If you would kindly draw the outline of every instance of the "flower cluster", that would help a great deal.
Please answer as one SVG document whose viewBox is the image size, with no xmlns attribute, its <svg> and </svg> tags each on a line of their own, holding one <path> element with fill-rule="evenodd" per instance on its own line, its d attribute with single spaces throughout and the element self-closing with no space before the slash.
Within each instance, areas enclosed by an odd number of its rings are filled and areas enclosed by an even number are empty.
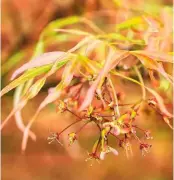
<svg viewBox="0 0 174 180">
<path fill-rule="evenodd" d="M 100 96 L 96 91 L 95 94 L 96 94 L 94 98 L 102 104 L 98 105 L 92 104 L 82 111 L 78 111 L 77 105 L 79 104 L 80 100 L 77 96 L 76 93 L 72 93 L 74 90 L 79 92 L 80 94 L 82 86 L 74 85 L 79 87 L 77 88 L 70 86 L 67 92 L 68 94 L 71 90 L 71 97 L 68 97 L 68 99 L 56 101 L 57 111 L 59 113 L 69 113 L 74 116 L 76 120 L 64 129 L 58 133 L 52 134 L 48 139 L 51 143 L 55 140 L 60 143 L 61 134 L 69 128 L 75 124 L 79 123 L 83 123 L 80 128 L 75 131 L 68 134 L 69 145 L 71 145 L 77 140 L 80 133 L 84 128 L 84 127 L 90 123 L 93 123 L 98 128 L 99 132 L 99 137 L 94 144 L 91 153 L 88 153 L 89 157 L 87 160 L 104 160 L 106 156 L 110 152 L 117 156 L 119 152 L 109 144 L 108 140 L 109 136 L 114 136 L 118 142 L 118 148 L 122 147 L 128 159 L 133 154 L 132 145 L 133 138 L 139 146 L 143 156 L 150 151 L 151 145 L 143 141 L 151 140 L 153 139 L 149 130 L 145 130 L 136 125 L 137 116 L 139 116 L 141 107 L 144 102 L 147 102 L 142 100 L 134 103 L 126 104 L 121 103 L 119 98 L 120 94 L 118 92 L 114 98 L 114 89 L 112 89 L 108 82 L 110 80 L 106 79 L 105 80 L 102 85 L 102 90 Z M 139 137 L 140 133 L 142 135 Z M 152 105 L 148 103 L 146 104 Z M 122 107 L 122 111 L 120 110 Z"/>
</svg>

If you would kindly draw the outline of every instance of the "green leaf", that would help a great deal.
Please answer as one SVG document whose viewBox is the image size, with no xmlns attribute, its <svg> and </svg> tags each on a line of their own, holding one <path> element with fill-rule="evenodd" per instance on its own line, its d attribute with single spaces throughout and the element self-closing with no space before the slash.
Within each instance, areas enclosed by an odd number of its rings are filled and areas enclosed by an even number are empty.
<svg viewBox="0 0 174 180">
<path fill-rule="evenodd" d="M 45 65 L 52 64 L 53 64 L 56 60 L 59 64 L 60 60 L 64 59 L 65 59 L 66 56 L 64 55 L 68 55 L 66 53 L 61 51 L 60 52 L 58 51 L 54 51 L 56 52 L 51 52 L 45 53 L 37 57 L 26 63 L 15 71 L 12 75 L 11 80 L 15 79 L 18 75 L 26 71 L 27 70 L 29 71 L 30 69 L 38 67 L 41 67 Z M 56 59 L 60 59 L 58 60 Z"/>
<path fill-rule="evenodd" d="M 69 84 L 73 78 L 74 71 L 77 69 L 73 66 L 77 65 L 78 62 L 77 59 L 75 59 L 71 61 L 67 64 L 64 70 L 62 77 L 62 81 L 56 86 L 52 92 L 48 94 L 48 95 L 42 102 L 36 112 L 32 118 L 29 122 L 25 130 L 23 138 L 22 146 L 22 150 L 24 151 L 26 147 L 28 139 L 28 136 L 29 130 L 36 119 L 39 113 L 45 106 L 59 98 L 60 94 L 61 96 L 62 89 L 66 88 Z M 44 82 L 44 77 L 43 80 Z M 41 84 L 42 86 L 42 81 Z"/>
<path fill-rule="evenodd" d="M 127 39 L 133 44 L 142 45 L 142 46 L 146 45 L 145 41 L 140 39 Z"/>
<path fill-rule="evenodd" d="M 79 35 L 84 36 L 85 35 L 86 36 L 91 35 L 91 34 L 85 31 L 83 31 L 76 29 L 65 29 L 57 28 L 55 29 L 54 30 L 54 31 L 64 33 L 75 35 Z"/>
<path fill-rule="evenodd" d="M 141 45 L 145 45 L 145 41 L 140 39 L 134 39 L 126 37 L 121 34 L 117 33 L 112 33 L 105 35 L 105 38 L 119 41 L 125 41 L 135 44 Z"/>
<path fill-rule="evenodd" d="M 110 33 L 106 35 L 106 39 L 107 38 L 115 40 L 126 41 L 129 39 L 124 36 L 118 33 Z"/>
<path fill-rule="evenodd" d="M 77 56 L 81 64 L 87 71 L 88 72 L 92 74 L 94 74 L 98 73 L 100 66 L 99 68 L 99 63 L 98 63 L 95 61 L 93 61 L 87 58 L 87 57 L 80 54 Z"/>
<path fill-rule="evenodd" d="M 41 37 L 37 44 L 35 48 L 34 54 L 33 55 L 31 59 L 33 59 L 33 58 L 38 56 L 42 54 L 43 54 L 44 50 L 44 42 L 42 38 Z"/>
<path fill-rule="evenodd" d="M 41 35 L 42 38 L 44 36 L 47 35 L 49 36 L 54 35 L 58 33 L 54 31 L 53 30 L 57 28 L 61 28 L 65 26 L 74 24 L 80 22 L 80 20 L 81 18 L 77 16 L 71 16 L 69 17 L 68 17 L 60 19 L 53 21 L 50 23 L 48 25 L 43 31 Z"/>
<path fill-rule="evenodd" d="M 31 60 L 36 57 L 44 53 L 44 43 L 42 38 L 40 38 L 36 45 L 35 50 L 31 59 Z M 25 95 L 25 91 L 26 93 L 27 91 L 32 84 L 34 79 L 33 77 L 32 79 L 31 79 L 25 83 L 25 84 L 23 88 L 23 92 Z"/>
<path fill-rule="evenodd" d="M 117 30 L 122 30 L 131 28 L 133 26 L 141 24 L 144 22 L 142 17 L 140 16 L 136 16 L 138 17 L 134 17 L 125 21 L 121 23 L 116 25 L 115 28 Z"/>
<path fill-rule="evenodd" d="M 23 51 L 21 51 L 15 54 L 6 62 L 2 65 L 1 73 L 1 77 L 2 76 L 8 72 L 9 70 L 15 66 L 16 66 L 17 63 L 23 58 L 24 58 L 25 54 Z"/>
<path fill-rule="evenodd" d="M 40 79 L 35 83 L 32 85 L 27 94 L 28 94 L 28 98 L 31 99 L 37 95 L 45 83 L 46 79 L 47 78 L 42 78 Z"/>
<path fill-rule="evenodd" d="M 22 84 L 31 79 L 37 76 L 47 72 L 51 69 L 52 65 L 51 63 L 50 65 L 42 66 L 43 67 L 34 68 L 28 71 L 22 75 L 18 78 L 13 81 L 3 89 L 2 90 L 0 93 L 0 96 L 2 96 L 11 90 Z M 63 66 L 63 65 L 67 63 L 68 60 L 62 60 L 64 61 L 60 61 L 57 65 L 57 70 Z"/>
</svg>

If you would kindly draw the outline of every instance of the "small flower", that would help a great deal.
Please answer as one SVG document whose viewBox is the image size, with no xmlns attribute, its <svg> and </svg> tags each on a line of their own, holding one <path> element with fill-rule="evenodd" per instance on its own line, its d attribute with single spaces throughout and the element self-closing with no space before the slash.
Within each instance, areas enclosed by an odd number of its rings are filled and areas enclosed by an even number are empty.
<svg viewBox="0 0 174 180">
<path fill-rule="evenodd" d="M 130 132 L 131 130 L 131 128 L 127 127 L 125 127 L 125 124 L 117 122 L 106 122 L 108 123 L 104 123 L 103 126 L 104 127 L 110 127 L 108 126 L 112 127 L 112 133 L 116 136 L 120 135 L 121 134 L 126 134 Z"/>
<path fill-rule="evenodd" d="M 65 102 L 61 100 L 58 100 L 56 103 L 57 108 L 56 106 L 56 112 L 61 113 L 63 113 L 66 109 L 67 108 Z"/>
<path fill-rule="evenodd" d="M 125 151 L 127 158 L 130 158 L 128 157 L 133 156 L 132 148 L 131 144 L 128 140 L 124 139 L 119 141 L 119 146 L 123 148 Z"/>
<path fill-rule="evenodd" d="M 76 139 L 77 141 L 77 138 L 76 133 L 72 132 L 73 133 L 68 134 L 69 140 L 69 145 L 72 145 L 73 144 Z"/>
<path fill-rule="evenodd" d="M 96 118 L 94 119 L 100 122 L 102 122 L 103 118 L 103 117 L 100 116 L 96 114 L 92 116 L 92 117 Z"/>
<path fill-rule="evenodd" d="M 151 132 L 148 130 L 144 132 L 146 140 L 147 139 L 153 139 L 152 135 L 151 137 Z"/>
<path fill-rule="evenodd" d="M 134 110 L 132 110 L 130 114 L 130 118 L 131 120 L 135 119 L 136 115 L 137 117 L 137 112 Z"/>
<path fill-rule="evenodd" d="M 90 159 L 100 160 L 99 155 L 98 157 L 97 153 L 93 152 L 92 153 L 88 153 L 89 157 L 90 158 L 88 158 L 84 161 L 92 160 Z"/>
<path fill-rule="evenodd" d="M 117 156 L 118 155 L 118 151 L 115 149 L 109 146 L 107 146 L 105 150 L 101 151 L 100 156 L 100 160 L 104 160 L 106 153 L 107 155 L 110 151 L 111 152 L 115 155 Z"/>
<path fill-rule="evenodd" d="M 136 135 L 136 129 L 135 128 L 131 128 L 131 133 Z"/>
<path fill-rule="evenodd" d="M 90 117 L 93 112 L 94 108 L 90 105 L 88 109 L 87 110 L 87 116 Z"/>
<path fill-rule="evenodd" d="M 140 143 L 140 150 L 142 151 L 142 155 L 145 156 L 145 153 L 149 153 L 152 146 L 153 145 L 142 143 Z"/>
<path fill-rule="evenodd" d="M 99 163 L 100 158 L 97 154 L 96 152 L 91 152 L 93 153 L 88 153 L 88 157 L 89 156 L 85 161 L 87 162 L 88 161 L 92 161 L 90 165 L 91 167 L 93 164 L 94 160 L 98 162 Z"/>
<path fill-rule="evenodd" d="M 119 140 L 119 145 L 120 147 L 124 148 L 125 144 L 124 140 Z"/>
<path fill-rule="evenodd" d="M 71 109 L 72 108 L 78 107 L 76 106 L 78 105 L 77 101 L 72 98 L 67 98 L 63 101 L 64 103 L 64 105 L 65 111 L 67 107 Z"/>
<path fill-rule="evenodd" d="M 120 127 L 117 125 L 115 125 L 112 131 L 115 136 L 116 136 L 120 135 L 121 131 Z"/>
<path fill-rule="evenodd" d="M 59 137 L 58 133 L 56 133 L 52 132 L 51 135 L 46 139 L 50 142 L 47 142 L 50 144 L 55 141 L 56 141 L 61 145 L 63 146 L 63 144 L 59 141 Z"/>
<path fill-rule="evenodd" d="M 96 79 L 97 75 L 89 75 L 87 78 L 88 81 L 94 81 Z"/>
</svg>

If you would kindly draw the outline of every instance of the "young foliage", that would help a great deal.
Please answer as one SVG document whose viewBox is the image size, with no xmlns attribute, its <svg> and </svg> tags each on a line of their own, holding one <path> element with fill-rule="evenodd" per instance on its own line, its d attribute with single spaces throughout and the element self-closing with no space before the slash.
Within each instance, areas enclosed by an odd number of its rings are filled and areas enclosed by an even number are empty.
<svg viewBox="0 0 174 180">
<path fill-rule="evenodd" d="M 69 134 L 69 146 L 78 140 L 78 135 L 88 123 L 94 123 L 99 131 L 99 137 L 94 144 L 92 151 L 89 155 L 89 159 L 103 160 L 110 151 L 116 156 L 119 152 L 108 144 L 108 136 L 114 136 L 119 142 L 119 146 L 123 148 L 127 156 L 132 155 L 132 148 L 130 139 L 135 139 L 139 144 L 140 149 L 142 153 L 149 152 L 151 145 L 140 139 L 137 135 L 137 131 L 141 131 L 146 139 L 150 139 L 149 131 L 144 130 L 136 125 L 136 120 L 144 103 L 155 109 L 162 117 L 169 127 L 173 128 L 170 120 L 173 116 L 166 107 L 163 99 L 157 91 L 157 87 L 153 88 L 145 83 L 141 68 L 148 73 L 153 85 L 158 86 L 163 78 L 170 82 L 170 86 L 173 86 L 173 79 L 163 66 L 164 63 L 173 63 L 171 52 L 163 50 L 158 42 L 161 37 L 161 32 L 167 33 L 165 27 L 168 24 L 155 17 L 145 14 L 139 16 L 131 17 L 127 20 L 114 26 L 115 28 L 114 32 L 107 33 L 102 30 L 91 21 L 82 17 L 74 16 L 51 22 L 42 32 L 36 47 L 35 52 L 31 60 L 16 70 L 11 77 L 12 82 L 1 91 L 1 97 L 12 89 L 17 88 L 14 100 L 14 108 L 6 119 L 1 123 L 1 130 L 13 115 L 15 115 L 19 129 L 23 132 L 22 151 L 26 149 L 28 138 L 29 136 L 35 140 L 35 136 L 30 130 L 40 111 L 50 103 L 55 103 L 60 113 L 71 113 L 77 120 L 58 133 L 54 133 L 47 139 L 51 142 L 55 140 L 60 143 L 62 133 L 74 124 L 85 121 L 83 125 L 78 131 Z M 48 77 L 56 73 L 60 68 L 64 69 L 61 77 L 61 81 L 52 89 L 41 103 L 25 128 L 21 115 L 21 111 L 28 101 L 33 98 L 40 92 Z M 128 104 L 123 104 L 124 100 L 115 87 L 114 80 L 118 77 L 137 84 L 142 88 L 142 97 L 140 101 Z M 65 52 L 61 51 L 47 52 L 44 53 L 43 47 L 47 38 L 52 37 L 61 36 L 62 34 L 75 35 L 81 37 L 76 39 L 76 45 Z M 70 28 L 75 24 L 77 25 L 82 24 L 90 28 L 89 32 L 84 31 L 76 28 Z M 158 79 L 154 76 L 154 72 L 158 75 Z M 132 78 L 132 72 L 137 79 Z M 171 35 L 169 31 L 166 37 Z M 128 110 L 123 109 L 126 106 Z M 98 105 L 95 104 L 98 100 Z M 127 72 L 126 76 L 124 71 Z"/>
</svg>

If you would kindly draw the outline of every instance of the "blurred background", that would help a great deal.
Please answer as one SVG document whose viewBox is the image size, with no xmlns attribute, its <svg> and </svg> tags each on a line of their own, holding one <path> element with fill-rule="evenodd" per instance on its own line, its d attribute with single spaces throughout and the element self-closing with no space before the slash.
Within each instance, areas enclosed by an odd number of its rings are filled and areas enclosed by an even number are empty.
<svg viewBox="0 0 174 180">
<path fill-rule="evenodd" d="M 26 152 L 22 154 L 21 149 L 22 134 L 17 128 L 13 117 L 3 130 L 1 140 L 2 150 L 2 180 L 16 180 L 20 179 L 27 180 L 113 180 L 171 180 L 173 173 L 172 161 L 173 157 L 172 131 L 168 127 L 163 121 L 160 116 L 146 107 L 141 110 L 141 115 L 137 120 L 139 125 L 146 129 L 150 129 L 154 138 L 151 140 L 152 148 L 151 152 L 144 157 L 142 156 L 136 143 L 133 142 L 133 148 L 134 156 L 128 160 L 122 149 L 118 147 L 118 141 L 111 138 L 112 145 L 119 151 L 119 156 L 108 155 L 106 159 L 99 164 L 96 161 L 91 168 L 90 163 L 84 161 L 87 157 L 87 152 L 91 152 L 92 146 L 98 136 L 95 128 L 91 125 L 87 126 L 80 136 L 79 144 L 75 143 L 72 147 L 67 147 L 67 133 L 73 131 L 73 129 L 68 130 L 62 137 L 65 142 L 65 148 L 55 143 L 48 145 L 47 138 L 49 135 L 49 131 L 57 132 L 67 126 L 73 119 L 70 114 L 59 115 L 55 113 L 55 107 L 49 104 L 40 114 L 32 129 L 37 134 L 37 142 L 29 140 Z M 168 6 L 172 7 L 172 0 L 113 0 L 18 0 L 1 0 L 2 10 L 2 23 L 1 27 L 2 50 L 1 54 L 2 76 L 2 88 L 10 82 L 10 78 L 15 69 L 16 69 L 30 59 L 35 46 L 41 32 L 46 25 L 53 20 L 73 15 L 77 15 L 86 17 L 100 24 L 107 21 L 110 26 L 103 28 L 112 28 L 113 19 L 117 19 L 123 21 L 124 8 L 128 11 L 135 8 L 139 11 L 143 11 L 158 15 L 164 6 Z M 25 124 L 31 118 L 40 103 L 47 94 L 48 88 L 56 85 L 59 78 L 59 73 L 54 76 L 50 77 L 46 84 L 37 97 L 29 102 L 22 112 L 23 117 Z M 135 101 L 141 96 L 141 89 L 135 85 L 130 83 L 124 85 L 124 92 L 126 95 L 126 101 L 130 102 Z M 2 98 L 2 119 L 5 119 L 12 109 L 13 103 L 13 90 Z M 72 38 L 70 42 L 66 43 L 56 42 L 51 42 L 47 50 L 66 50 L 76 40 Z M 105 12 L 109 16 L 103 16 L 98 12 Z M 173 97 L 169 94 L 171 101 Z M 76 125 L 72 127 L 76 130 Z"/>
</svg>

